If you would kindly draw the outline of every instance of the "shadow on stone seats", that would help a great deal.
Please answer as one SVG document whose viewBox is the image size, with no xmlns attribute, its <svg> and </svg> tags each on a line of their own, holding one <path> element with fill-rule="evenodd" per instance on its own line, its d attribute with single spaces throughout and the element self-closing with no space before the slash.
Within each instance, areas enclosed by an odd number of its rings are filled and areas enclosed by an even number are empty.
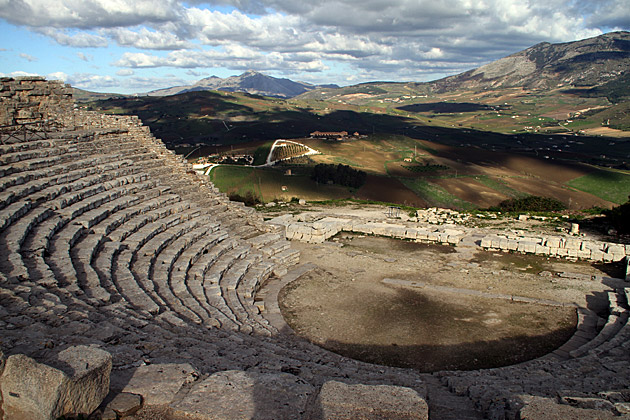
<svg viewBox="0 0 630 420">
<path fill-rule="evenodd" d="M 596 313 L 598 316 L 606 318 L 609 314 L 609 307 L 608 293 L 601 291 L 593 291 L 586 295 L 586 305 L 588 309 Z"/>
</svg>

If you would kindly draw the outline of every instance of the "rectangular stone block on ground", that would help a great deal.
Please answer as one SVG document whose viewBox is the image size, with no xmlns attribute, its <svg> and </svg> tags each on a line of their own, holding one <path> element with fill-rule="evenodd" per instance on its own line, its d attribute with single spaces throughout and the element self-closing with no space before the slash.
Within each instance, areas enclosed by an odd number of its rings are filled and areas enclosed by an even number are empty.
<svg viewBox="0 0 630 420">
<path fill-rule="evenodd" d="M 122 386 L 121 391 L 141 395 L 146 405 L 161 405 L 171 403 L 183 385 L 194 381 L 198 376 L 197 372 L 190 364 L 176 364 L 157 364 L 141 366 L 129 372 L 130 376 Z"/>
<path fill-rule="evenodd" d="M 42 363 L 21 354 L 13 355 L 8 358 L 0 380 L 2 395 L 4 418 L 14 420 L 55 420 L 59 417 L 68 414 L 90 414 L 99 406 L 109 391 L 110 373 L 112 366 L 112 359 L 110 354 L 98 348 L 85 346 L 75 346 L 64 350 Z"/>
<path fill-rule="evenodd" d="M 194 420 L 235 419 L 273 420 L 278 419 L 300 419 L 306 410 L 309 398 L 315 392 L 315 388 L 297 376 L 286 373 L 263 374 L 256 372 L 232 371 L 224 371 L 213 374 L 207 379 L 195 384 L 180 402 L 172 404 L 171 408 L 174 415 Z"/>
<path fill-rule="evenodd" d="M 428 406 L 424 398 L 411 388 L 385 385 L 350 385 L 335 381 L 329 381 L 323 385 L 316 400 L 309 410 L 306 416 L 306 420 L 348 420 L 352 419 L 375 420 L 385 419 L 392 420 L 428 420 Z"/>
</svg>

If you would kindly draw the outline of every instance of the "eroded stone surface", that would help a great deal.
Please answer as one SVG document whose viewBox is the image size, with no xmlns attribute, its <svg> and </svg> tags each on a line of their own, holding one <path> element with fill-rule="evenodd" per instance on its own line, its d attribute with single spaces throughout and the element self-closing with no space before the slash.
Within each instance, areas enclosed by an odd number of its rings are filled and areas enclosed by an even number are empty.
<svg viewBox="0 0 630 420">
<path fill-rule="evenodd" d="M 182 401 L 172 406 L 175 415 L 197 420 L 224 419 L 299 419 L 305 411 L 309 397 L 314 391 L 314 387 L 298 377 L 287 373 L 267 374 L 239 371 L 223 371 L 215 374 L 194 386 Z"/>
<path fill-rule="evenodd" d="M 198 372 L 189 364 L 156 364 L 137 367 L 129 380 L 122 390 L 123 392 L 137 394 L 142 396 L 145 405 L 157 405 L 168 404 L 172 402 L 175 396 L 184 384 L 193 382 L 198 376 Z"/>
<path fill-rule="evenodd" d="M 111 356 L 106 352 L 97 348 L 85 346 L 77 346 L 66 349 L 47 361 L 48 364 L 39 363 L 33 359 L 21 354 L 13 355 L 7 359 L 5 369 L 0 380 L 2 388 L 3 409 L 6 419 L 23 420 L 56 419 L 64 414 L 75 413 L 89 414 L 97 408 L 109 391 L 109 376 L 111 369 Z"/>
<path fill-rule="evenodd" d="M 415 390 L 404 387 L 381 385 L 349 385 L 335 381 L 329 381 L 324 384 L 314 405 L 310 409 L 306 419 L 313 420 L 347 420 L 354 419 L 375 420 L 380 419 L 403 420 L 412 419 L 423 420 L 428 419 L 428 407 L 426 401 Z"/>
<path fill-rule="evenodd" d="M 142 406 L 142 398 L 139 394 L 125 393 L 118 393 L 114 398 L 107 406 L 105 410 L 110 409 L 120 416 L 123 417 L 131 415 L 137 412 Z"/>
<path fill-rule="evenodd" d="M 559 404 L 555 401 L 551 399 L 538 397 L 532 397 L 530 401 L 520 410 L 520 420 L 556 420 L 561 419 L 584 420 L 607 420 L 617 418 L 612 412 L 590 409 L 579 408 L 564 404 Z"/>
</svg>

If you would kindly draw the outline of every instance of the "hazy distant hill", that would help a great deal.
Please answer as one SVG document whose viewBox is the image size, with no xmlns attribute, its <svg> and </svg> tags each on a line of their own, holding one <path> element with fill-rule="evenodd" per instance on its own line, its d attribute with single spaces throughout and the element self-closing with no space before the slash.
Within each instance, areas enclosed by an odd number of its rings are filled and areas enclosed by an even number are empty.
<svg viewBox="0 0 630 420">
<path fill-rule="evenodd" d="M 201 80 L 190 86 L 181 86 L 155 90 L 148 93 L 151 96 L 165 96 L 188 92 L 213 90 L 235 92 L 244 92 L 252 94 L 285 98 L 291 98 L 305 92 L 324 86 L 317 86 L 301 82 L 295 82 L 291 80 L 283 78 L 276 78 L 269 76 L 250 70 L 238 76 L 234 76 L 223 78 L 212 76 Z M 326 85 L 326 87 L 338 87 L 335 85 Z"/>
<path fill-rule="evenodd" d="M 630 68 L 630 32 L 613 32 L 599 36 L 579 41 L 557 44 L 541 43 L 517 53 L 467 72 L 435 81 L 431 83 L 436 91 L 448 91 L 466 89 L 486 89 L 506 87 L 547 88 L 570 85 L 577 86 L 596 86 L 611 82 L 623 76 Z"/>
<path fill-rule="evenodd" d="M 113 93 L 105 93 L 93 92 L 77 88 L 73 88 L 73 98 L 78 102 L 86 102 L 98 100 L 103 100 L 113 98 L 123 98 L 130 95 L 125 95 Z"/>
</svg>

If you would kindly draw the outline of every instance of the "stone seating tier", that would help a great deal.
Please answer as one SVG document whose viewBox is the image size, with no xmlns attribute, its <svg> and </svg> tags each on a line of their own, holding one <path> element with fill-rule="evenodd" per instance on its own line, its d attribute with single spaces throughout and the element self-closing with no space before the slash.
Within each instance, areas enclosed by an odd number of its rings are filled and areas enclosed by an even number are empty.
<svg viewBox="0 0 630 420">
<path fill-rule="evenodd" d="M 188 416 L 207 390 L 214 390 L 208 404 L 230 398 L 244 401 L 252 395 L 251 381 L 277 386 L 287 400 L 305 410 L 307 401 L 316 401 L 321 410 L 309 409 L 308 417 L 347 411 L 369 418 L 371 412 L 395 414 L 390 402 L 413 418 L 426 418 L 426 389 L 440 387 L 432 377 L 407 369 L 377 366 L 341 357 L 273 327 L 255 302 L 257 290 L 270 278 L 285 273 L 300 261 L 280 227 L 268 226 L 254 210 L 231 202 L 207 181 L 191 173 L 189 165 L 152 136 L 138 118 L 97 114 L 73 108 L 68 87 L 38 78 L 4 79 L 0 79 L 0 125 L 32 124 L 23 137 L 0 131 L 0 327 L 1 335 L 0 384 L 5 357 L 23 354 L 39 360 L 75 345 L 98 346 L 111 354 L 112 381 L 134 385 L 149 401 L 155 394 L 145 390 L 127 375 L 163 372 L 151 380 L 159 387 L 163 398 L 180 393 L 177 401 L 167 400 L 173 410 Z M 444 393 L 467 408 L 450 418 L 514 418 L 528 403 L 527 396 L 553 397 L 565 405 L 579 397 L 608 402 L 598 413 L 620 413 L 623 407 L 611 392 L 630 387 L 629 356 L 626 290 L 609 295 L 611 313 L 602 329 L 587 312 L 582 315 L 580 330 L 591 336 L 561 357 L 548 357 L 514 366 L 481 371 L 440 373 Z M 384 232 L 402 238 L 449 243 L 459 241 L 461 232 L 390 226 L 357 224 L 352 231 Z M 342 220 L 328 220 L 299 232 L 317 240 L 336 229 L 347 229 Z M 161 376 L 174 365 L 196 375 L 185 387 L 180 381 L 172 395 L 165 390 L 174 383 Z M 432 391 L 429 406 L 438 412 L 440 391 Z M 290 418 L 304 417 L 307 413 L 291 411 Z M 238 384 L 229 389 L 224 383 L 226 378 Z M 341 408 L 343 401 L 352 401 L 351 407 Z M 374 401 L 388 395 L 377 408 Z M 269 405 L 271 397 L 257 400 Z M 387 388 L 362 388 L 367 385 Z M 216 405 L 208 409 L 220 412 Z"/>
</svg>

